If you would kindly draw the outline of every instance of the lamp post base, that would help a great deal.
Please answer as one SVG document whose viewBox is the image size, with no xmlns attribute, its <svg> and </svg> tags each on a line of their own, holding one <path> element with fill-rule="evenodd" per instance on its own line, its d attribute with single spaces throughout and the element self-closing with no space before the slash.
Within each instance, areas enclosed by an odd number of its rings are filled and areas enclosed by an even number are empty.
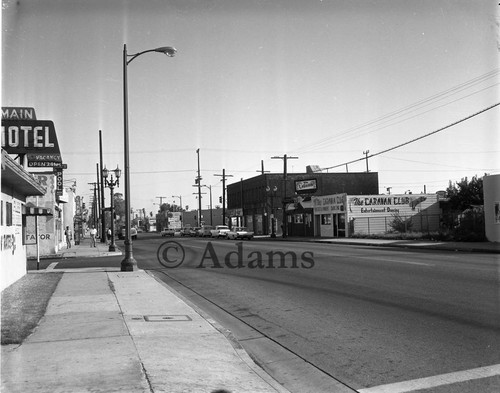
<svg viewBox="0 0 500 393">
<path fill-rule="evenodd" d="M 110 244 L 109 247 L 108 251 L 111 252 L 115 252 L 116 250 L 116 248 L 114 244 Z"/>
<path fill-rule="evenodd" d="M 127 241 L 125 241 L 125 257 L 121 262 L 121 271 L 138 271 L 137 262 L 133 257 L 132 252 L 132 243 Z"/>
</svg>

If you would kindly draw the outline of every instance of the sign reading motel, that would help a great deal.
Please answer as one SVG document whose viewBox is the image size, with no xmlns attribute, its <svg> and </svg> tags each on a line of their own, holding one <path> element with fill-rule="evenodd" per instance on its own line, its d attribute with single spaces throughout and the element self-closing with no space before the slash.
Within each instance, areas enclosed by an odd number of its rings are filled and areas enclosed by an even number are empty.
<svg viewBox="0 0 500 393">
<path fill-rule="evenodd" d="M 27 154 L 28 162 L 28 166 L 33 167 L 49 167 L 56 166 L 62 162 L 61 156 L 54 124 L 52 121 L 40 120 L 30 120 L 2 119 L 1 132 L 1 147 L 9 154 Z"/>
</svg>

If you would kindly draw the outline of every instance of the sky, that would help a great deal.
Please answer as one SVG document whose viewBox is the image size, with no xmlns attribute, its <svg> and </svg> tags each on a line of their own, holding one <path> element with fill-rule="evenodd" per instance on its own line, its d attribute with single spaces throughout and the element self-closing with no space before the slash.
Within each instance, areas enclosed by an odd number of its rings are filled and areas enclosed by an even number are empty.
<svg viewBox="0 0 500 393">
<path fill-rule="evenodd" d="M 196 209 L 197 148 L 199 152 L 202 185 L 211 186 L 214 207 L 223 193 L 220 175 L 225 168 L 228 184 L 259 175 L 262 161 L 266 172 L 283 173 L 283 160 L 270 158 L 286 154 L 298 158 L 288 161 L 288 173 L 304 173 L 307 165 L 316 165 L 328 172 L 365 172 L 367 156 L 369 172 L 378 172 L 380 193 L 433 192 L 446 189 L 450 181 L 500 173 L 499 101 L 499 1 L 407 0 L 140 0 L 2 0 L 2 106 L 35 107 L 37 119 L 54 121 L 63 160 L 65 181 L 77 183 L 77 193 L 89 202 L 99 160 L 99 129 L 102 133 L 104 163 L 108 169 L 124 168 L 123 49 L 125 43 L 129 54 L 169 45 L 178 49 L 175 58 L 154 52 L 143 54 L 128 65 L 128 104 L 130 144 L 131 207 L 156 212 L 160 201 L 174 203 Z M 203 188 L 202 209 L 209 206 L 208 188 Z M 124 193 L 123 180 L 115 192 Z"/>
</svg>

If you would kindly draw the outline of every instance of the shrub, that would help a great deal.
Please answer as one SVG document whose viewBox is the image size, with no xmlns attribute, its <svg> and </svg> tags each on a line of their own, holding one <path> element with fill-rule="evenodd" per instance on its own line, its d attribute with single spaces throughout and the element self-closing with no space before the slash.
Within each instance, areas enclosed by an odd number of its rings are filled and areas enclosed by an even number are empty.
<svg viewBox="0 0 500 393">
<path fill-rule="evenodd" d="M 413 224 L 410 220 L 406 220 L 397 213 L 396 213 L 391 216 L 393 216 L 393 220 L 388 224 L 391 229 L 396 232 L 403 233 L 405 233 L 411 231 Z"/>
</svg>

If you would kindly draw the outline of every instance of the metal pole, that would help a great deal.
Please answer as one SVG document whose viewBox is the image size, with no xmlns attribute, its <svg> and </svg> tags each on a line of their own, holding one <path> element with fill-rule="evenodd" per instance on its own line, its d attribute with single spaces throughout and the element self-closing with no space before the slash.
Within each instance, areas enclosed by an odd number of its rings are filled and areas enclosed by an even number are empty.
<svg viewBox="0 0 500 393">
<path fill-rule="evenodd" d="M 101 215 L 101 243 L 104 243 L 106 240 L 106 223 L 104 210 L 105 204 L 104 181 L 102 172 L 103 166 L 103 161 L 102 138 L 102 133 L 99 129 L 99 140 L 100 162 L 100 174 L 101 194 L 100 192 L 101 198 L 101 211 L 100 209 Z"/>
<path fill-rule="evenodd" d="M 212 186 L 208 186 L 210 193 L 210 224 L 212 227 L 213 223 L 213 216 L 212 199 Z"/>
<path fill-rule="evenodd" d="M 223 169 L 222 183 L 223 189 L 222 195 L 223 197 L 222 201 L 223 207 L 222 205 L 223 211 L 222 213 L 223 225 L 226 225 L 226 190 L 225 179 L 226 181 L 225 169 Z"/>
<path fill-rule="evenodd" d="M 368 156 L 369 150 L 365 150 L 367 151 L 363 151 L 363 154 L 365 154 L 366 166 L 366 170 L 367 174 L 369 172 L 368 163 Z"/>
<path fill-rule="evenodd" d="M 111 175 L 111 182 L 109 186 L 110 190 L 111 201 L 110 202 L 110 211 L 111 215 L 110 219 L 111 223 L 110 227 L 111 231 L 111 236 L 109 248 L 109 251 L 112 252 L 116 251 L 115 243 L 114 212 L 114 187 L 113 178 Z"/>
<path fill-rule="evenodd" d="M 133 256 L 132 240 L 130 230 L 130 211 L 131 207 L 130 194 L 130 177 L 129 154 L 129 135 L 128 112 L 128 98 L 127 65 L 127 51 L 126 44 L 124 44 L 123 55 L 123 93 L 124 115 L 124 161 L 125 183 L 125 257 L 121 263 L 121 271 L 133 271 L 137 270 L 137 263 Z"/>
<path fill-rule="evenodd" d="M 198 166 L 197 170 L 198 176 L 197 182 L 198 188 L 198 226 L 201 226 L 201 209 L 202 205 L 201 198 L 201 185 L 200 166 L 200 161 L 199 152 L 200 148 L 196 150 L 197 154 L 197 160 Z"/>
<path fill-rule="evenodd" d="M 99 228 L 101 221 L 102 213 L 101 208 L 101 197 L 100 176 L 100 170 L 99 165 L 100 164 L 96 163 L 96 167 L 97 183 L 96 181 L 97 187 L 97 192 L 96 223 L 96 230 L 98 231 L 98 235 L 100 233 Z M 104 208 L 103 204 L 102 208 Z"/>
<path fill-rule="evenodd" d="M 282 216 L 283 234 L 282 233 L 283 238 L 287 238 L 287 227 L 286 216 L 286 212 L 287 186 L 287 154 L 284 154 L 284 166 L 283 187 L 283 212 Z"/>
</svg>

